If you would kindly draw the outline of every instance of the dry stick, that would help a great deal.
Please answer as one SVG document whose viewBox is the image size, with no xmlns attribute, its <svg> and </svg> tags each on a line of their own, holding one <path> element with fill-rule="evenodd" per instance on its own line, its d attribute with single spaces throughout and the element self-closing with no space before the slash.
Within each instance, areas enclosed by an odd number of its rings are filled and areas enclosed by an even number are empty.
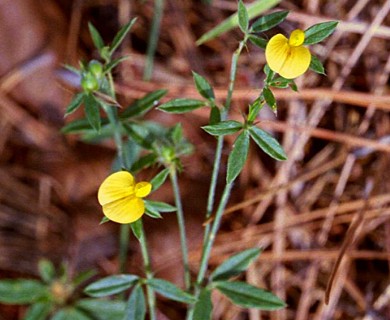
<svg viewBox="0 0 390 320">
<path fill-rule="evenodd" d="M 346 251 L 351 244 L 354 238 L 356 231 L 363 221 L 364 216 L 364 212 L 368 209 L 368 199 L 370 194 L 372 190 L 372 185 L 370 182 L 367 187 L 369 187 L 364 196 L 365 200 L 364 205 L 361 209 L 357 214 L 356 220 L 352 223 L 347 231 L 347 233 L 343 242 L 336 262 L 333 267 L 330 278 L 329 278 L 325 293 L 325 304 L 329 303 L 330 294 L 335 276 L 340 265 L 343 257 Z"/>
</svg>

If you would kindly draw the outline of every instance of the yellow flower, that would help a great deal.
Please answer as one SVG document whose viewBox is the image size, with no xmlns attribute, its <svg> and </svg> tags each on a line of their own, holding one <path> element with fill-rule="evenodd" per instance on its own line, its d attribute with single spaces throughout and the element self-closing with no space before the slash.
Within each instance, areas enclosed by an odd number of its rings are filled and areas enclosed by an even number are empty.
<svg viewBox="0 0 390 320">
<path fill-rule="evenodd" d="M 145 211 L 145 205 L 142 199 L 148 195 L 151 191 L 152 185 L 148 182 L 143 181 L 136 184 L 134 177 L 128 172 L 124 171 L 120 171 L 112 174 L 105 179 L 101 185 L 98 192 L 98 200 L 103 209 L 104 215 L 109 219 L 115 222 L 124 224 L 131 223 L 141 218 Z"/>
<path fill-rule="evenodd" d="M 272 37 L 268 43 L 265 52 L 267 62 L 271 70 L 278 73 L 283 77 L 287 79 L 293 79 L 303 74 L 309 67 L 311 60 L 310 50 L 303 46 L 305 38 L 304 31 L 297 29 L 293 31 L 288 40 L 283 34 L 278 34 Z"/>
</svg>

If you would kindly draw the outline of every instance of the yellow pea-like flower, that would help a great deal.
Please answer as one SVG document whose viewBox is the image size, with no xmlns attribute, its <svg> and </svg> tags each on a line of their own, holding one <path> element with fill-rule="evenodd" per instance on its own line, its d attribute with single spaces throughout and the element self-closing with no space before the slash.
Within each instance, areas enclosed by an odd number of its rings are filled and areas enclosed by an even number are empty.
<svg viewBox="0 0 390 320">
<path fill-rule="evenodd" d="M 288 40 L 284 35 L 280 34 L 273 36 L 267 44 L 265 52 L 266 60 L 271 70 L 278 73 L 283 77 L 287 79 L 293 79 L 305 73 L 309 67 L 311 60 L 310 50 L 303 46 L 305 38 L 304 30 L 296 29 L 290 35 Z"/>
<path fill-rule="evenodd" d="M 120 171 L 112 174 L 105 179 L 101 185 L 98 192 L 98 200 L 103 209 L 104 215 L 109 219 L 115 222 L 124 224 L 131 223 L 141 218 L 145 211 L 145 205 L 142 199 L 148 195 L 151 192 L 152 186 L 149 182 L 144 181 L 137 183 L 132 175 L 128 172 L 124 171 Z"/>
</svg>

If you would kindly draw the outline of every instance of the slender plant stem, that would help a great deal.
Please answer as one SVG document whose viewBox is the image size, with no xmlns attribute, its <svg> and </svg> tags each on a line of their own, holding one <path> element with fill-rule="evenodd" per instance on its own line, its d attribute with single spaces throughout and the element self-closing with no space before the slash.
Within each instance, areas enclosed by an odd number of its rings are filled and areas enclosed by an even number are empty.
<svg viewBox="0 0 390 320">
<path fill-rule="evenodd" d="M 151 79 L 153 70 L 154 58 L 155 53 L 159 36 L 161 20 L 163 14 L 164 6 L 164 0 L 154 0 L 154 14 L 152 24 L 150 31 L 148 43 L 147 54 L 144 71 L 143 79 L 148 81 Z"/>
<path fill-rule="evenodd" d="M 191 281 L 189 265 L 188 258 L 188 248 L 187 244 L 184 217 L 181 198 L 180 191 L 177 178 L 177 173 L 176 168 L 172 165 L 170 168 L 170 178 L 174 193 L 176 208 L 180 237 L 182 256 L 183 263 L 184 269 L 184 282 L 186 290 L 189 290 L 191 285 Z"/>
<path fill-rule="evenodd" d="M 119 255 L 119 273 L 121 273 L 121 274 L 126 272 L 127 254 L 129 242 L 129 226 L 126 224 L 122 224 L 120 228 L 120 233 L 119 246 L 120 250 Z"/>
<path fill-rule="evenodd" d="M 152 279 L 153 277 L 153 273 L 152 273 L 150 260 L 148 252 L 146 239 L 142 221 L 142 219 L 141 219 L 136 222 L 140 224 L 140 235 L 139 239 L 141 250 L 142 255 L 144 263 L 144 267 L 147 280 L 148 279 Z M 156 318 L 156 314 L 155 310 L 156 306 L 156 302 L 155 295 L 153 289 L 149 286 L 147 285 L 146 287 L 148 304 L 149 308 L 149 312 L 150 320 L 155 320 Z"/>
</svg>

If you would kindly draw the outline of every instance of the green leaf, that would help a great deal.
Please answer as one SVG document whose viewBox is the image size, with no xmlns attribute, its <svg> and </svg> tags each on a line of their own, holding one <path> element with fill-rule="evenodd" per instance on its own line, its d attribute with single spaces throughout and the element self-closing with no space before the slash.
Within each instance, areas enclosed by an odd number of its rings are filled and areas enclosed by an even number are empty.
<svg viewBox="0 0 390 320">
<path fill-rule="evenodd" d="M 136 172 L 140 171 L 142 169 L 149 167 L 153 165 L 157 162 L 157 157 L 155 154 L 151 153 L 142 157 L 132 165 L 131 170 L 131 171 Z"/>
<path fill-rule="evenodd" d="M 286 79 L 282 77 L 278 77 L 274 79 L 269 83 L 269 87 L 270 86 L 278 88 L 288 88 L 292 82 L 292 80 L 290 79 Z"/>
<path fill-rule="evenodd" d="M 241 0 L 239 0 L 238 5 L 238 23 L 240 28 L 243 33 L 247 33 L 249 25 L 249 18 L 247 10 L 245 6 Z"/>
<path fill-rule="evenodd" d="M 314 55 L 312 53 L 311 58 L 311 60 L 309 68 L 315 72 L 319 74 L 326 75 L 324 67 L 320 60 Z"/>
<path fill-rule="evenodd" d="M 337 21 L 328 21 L 330 22 L 325 22 L 313 25 L 306 30 L 304 31 L 305 35 L 304 45 L 308 45 L 315 44 L 320 42 L 329 36 L 334 32 L 336 27 L 337 27 L 338 23 Z"/>
<path fill-rule="evenodd" d="M 203 101 L 198 100 L 194 99 L 179 98 L 170 101 L 159 106 L 158 109 L 165 112 L 172 113 L 176 113 L 176 114 L 188 112 L 199 108 L 205 105 L 205 102 Z"/>
<path fill-rule="evenodd" d="M 274 112 L 276 112 L 277 109 L 276 100 L 272 92 L 268 87 L 264 87 L 263 90 L 263 95 L 265 100 L 267 104 L 271 109 Z"/>
<path fill-rule="evenodd" d="M 177 287 L 172 283 L 162 279 L 154 279 L 156 278 L 147 280 L 147 284 L 157 292 L 163 296 L 172 300 L 173 300 L 185 303 L 194 303 L 196 300 L 192 295 L 182 290 Z"/>
<path fill-rule="evenodd" d="M 266 76 L 266 78 L 264 82 L 267 84 L 268 84 L 272 81 L 274 76 L 275 76 L 275 72 L 270 69 L 268 65 L 269 64 L 265 64 L 264 69 L 263 69 Z"/>
<path fill-rule="evenodd" d="M 81 299 L 83 300 L 78 300 L 75 304 L 76 307 L 92 316 L 94 320 L 121 319 L 124 315 L 124 311 L 126 306 L 125 302 L 117 300 L 95 299 Z"/>
<path fill-rule="evenodd" d="M 82 311 L 72 307 L 68 307 L 58 311 L 51 319 L 52 320 L 71 320 L 69 319 L 76 320 L 94 320 L 88 316 L 83 312 Z"/>
<path fill-rule="evenodd" d="M 236 178 L 239 174 L 244 166 L 248 154 L 249 146 L 249 134 L 247 130 L 244 130 L 236 139 L 231 152 L 228 159 L 227 174 L 227 178 L 226 176 L 227 183 L 232 183 Z"/>
<path fill-rule="evenodd" d="M 119 293 L 124 291 L 129 288 L 137 282 L 139 278 L 138 276 L 129 274 L 123 274 L 119 275 L 109 276 L 92 283 L 85 288 L 84 293 L 92 297 L 102 297 L 111 295 Z"/>
<path fill-rule="evenodd" d="M 29 304 L 34 302 L 41 298 L 42 298 L 48 295 L 47 287 L 40 282 L 35 280 L 15 279 L 0 280 L 0 302 L 6 304 Z"/>
<path fill-rule="evenodd" d="M 215 38 L 224 33 L 238 26 L 238 15 L 239 14 L 235 13 L 216 27 L 204 34 L 201 38 L 197 40 L 196 45 L 200 45 L 210 40 Z M 249 19 L 251 19 L 258 16 L 269 9 L 277 5 L 282 0 L 259 0 L 254 2 L 247 6 L 248 15 Z"/>
<path fill-rule="evenodd" d="M 173 212 L 177 210 L 177 208 L 171 205 L 164 202 L 149 200 L 144 200 L 146 207 L 153 210 L 161 212 Z"/>
<path fill-rule="evenodd" d="M 126 123 L 125 122 L 124 127 L 130 138 L 137 144 L 143 148 L 148 150 L 152 150 L 152 140 L 150 136 L 150 133 L 146 127 L 140 124 L 132 123 Z"/>
<path fill-rule="evenodd" d="M 201 96 L 202 96 L 210 101 L 214 101 L 215 97 L 215 95 L 213 89 L 209 83 L 205 78 L 193 71 L 193 77 L 197 90 Z"/>
<path fill-rule="evenodd" d="M 262 49 L 266 49 L 266 48 L 268 41 L 265 39 L 261 37 L 255 35 L 251 35 L 250 34 L 249 39 L 253 44 Z"/>
<path fill-rule="evenodd" d="M 106 65 L 105 64 L 104 70 L 105 72 L 109 72 L 119 64 L 124 61 L 130 59 L 130 56 L 124 56 L 120 57 L 111 61 Z"/>
<path fill-rule="evenodd" d="M 132 232 L 137 239 L 140 240 L 142 236 L 142 228 L 143 228 L 141 219 L 139 219 L 134 222 L 130 224 L 130 225 Z"/>
<path fill-rule="evenodd" d="M 104 215 L 99 224 L 100 225 L 101 225 L 110 221 L 110 219 L 105 216 Z"/>
<path fill-rule="evenodd" d="M 247 120 L 248 123 L 253 123 L 253 122 L 256 118 L 258 114 L 264 105 L 264 99 L 263 99 L 259 97 L 249 106 L 249 110 Z"/>
<path fill-rule="evenodd" d="M 211 320 L 212 314 L 212 309 L 213 307 L 211 297 L 211 290 L 204 288 L 201 292 L 198 301 L 195 303 L 194 308 L 194 319 L 205 320 Z"/>
<path fill-rule="evenodd" d="M 145 318 L 146 310 L 146 306 L 144 294 L 141 285 L 136 285 L 138 286 L 135 286 L 128 300 L 126 308 L 125 315 L 122 320 L 144 320 Z"/>
<path fill-rule="evenodd" d="M 26 320 L 46 320 L 52 308 L 52 306 L 51 302 L 39 302 L 34 304 L 27 310 L 26 314 L 23 319 Z"/>
<path fill-rule="evenodd" d="M 289 12 L 290 11 L 278 11 L 264 16 L 255 21 L 251 27 L 251 32 L 263 32 L 273 28 L 285 20 Z"/>
<path fill-rule="evenodd" d="M 219 282 L 215 282 L 213 283 L 218 290 L 232 300 L 233 303 L 242 307 L 249 308 L 255 308 L 263 310 L 275 310 L 280 309 L 286 306 L 284 302 L 270 292 L 253 286 L 248 284 L 244 282 L 237 282 L 221 281 Z"/>
<path fill-rule="evenodd" d="M 170 171 L 168 167 L 157 174 L 150 182 L 152 185 L 152 191 L 154 191 L 158 189 L 166 180 L 168 176 Z"/>
<path fill-rule="evenodd" d="M 235 276 L 245 271 L 249 266 L 259 255 L 261 250 L 258 248 L 251 248 L 253 249 L 248 249 L 244 251 L 232 256 L 226 260 L 219 266 L 217 267 L 211 275 L 211 280 L 213 281 L 224 280 L 228 280 L 230 277 Z"/>
<path fill-rule="evenodd" d="M 183 131 L 181 123 L 177 123 L 170 131 L 170 135 L 171 139 L 174 144 L 175 145 L 180 144 L 183 139 Z"/>
<path fill-rule="evenodd" d="M 83 102 L 84 94 L 85 93 L 77 93 L 79 94 L 75 95 L 70 103 L 67 107 L 65 114 L 65 117 L 71 114 L 77 110 L 82 103 Z"/>
<path fill-rule="evenodd" d="M 283 149 L 277 140 L 270 135 L 266 132 L 260 129 L 255 126 L 251 126 L 249 130 L 250 135 L 257 145 L 266 153 L 273 158 L 277 160 L 285 160 L 288 158 L 287 157 Z"/>
<path fill-rule="evenodd" d="M 209 124 L 212 125 L 219 123 L 221 120 L 221 116 L 220 111 L 218 107 L 213 106 L 212 108 L 211 106 L 209 120 Z"/>
<path fill-rule="evenodd" d="M 161 219 L 163 218 L 159 212 L 155 210 L 154 210 L 151 208 L 145 208 L 145 214 L 150 217 L 156 219 Z"/>
<path fill-rule="evenodd" d="M 84 101 L 86 117 L 89 123 L 95 131 L 99 132 L 101 128 L 100 111 L 99 104 L 95 97 L 91 94 L 85 94 L 84 97 Z"/>
<path fill-rule="evenodd" d="M 143 97 L 142 98 L 137 100 L 126 108 L 123 112 L 119 114 L 120 119 L 125 119 L 137 116 L 141 116 L 143 115 L 155 106 L 156 106 L 158 102 L 162 97 L 166 95 L 168 91 L 166 90 L 157 90 L 147 94 Z"/>
<path fill-rule="evenodd" d="M 52 262 L 46 259 L 40 259 L 38 263 L 38 267 L 40 275 L 41 278 L 44 282 L 49 283 L 55 278 L 56 274 L 54 266 Z"/>
<path fill-rule="evenodd" d="M 88 270 L 80 273 L 74 278 L 72 282 L 75 287 L 79 286 L 79 285 L 88 280 L 89 280 L 97 274 L 98 273 L 94 270 Z"/>
<path fill-rule="evenodd" d="M 137 18 L 133 18 L 133 19 L 121 28 L 115 36 L 112 43 L 110 47 L 110 55 L 112 55 L 122 42 L 128 33 L 135 22 Z"/>
<path fill-rule="evenodd" d="M 228 121 L 223 121 L 216 124 L 204 126 L 201 128 L 204 130 L 208 133 L 212 135 L 218 136 L 223 135 L 232 134 L 237 132 L 243 128 L 243 124 L 237 121 L 233 120 L 226 120 Z"/>
<path fill-rule="evenodd" d="M 88 25 L 89 29 L 93 42 L 95 46 L 99 51 L 104 47 L 104 43 L 102 38 L 100 34 L 97 30 L 93 25 L 93 24 L 89 22 Z"/>
</svg>

